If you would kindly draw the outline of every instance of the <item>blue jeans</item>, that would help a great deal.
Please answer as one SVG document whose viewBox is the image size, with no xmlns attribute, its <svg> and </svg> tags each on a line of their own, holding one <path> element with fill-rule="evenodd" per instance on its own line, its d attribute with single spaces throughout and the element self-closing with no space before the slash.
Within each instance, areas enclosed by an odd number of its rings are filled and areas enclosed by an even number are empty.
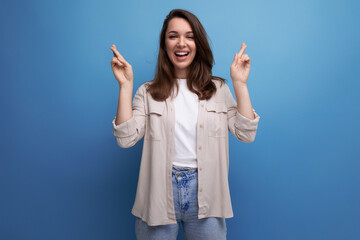
<svg viewBox="0 0 360 240">
<path fill-rule="evenodd" d="M 172 175 L 173 193 L 175 211 L 177 224 L 173 224 L 156 226 L 149 226 L 139 218 L 136 219 L 135 228 L 136 236 L 138 240 L 176 240 L 178 233 L 180 222 L 183 227 L 185 240 L 226 240 L 226 224 L 224 218 L 217 218 L 213 217 L 201 219 L 198 219 L 198 202 L 197 198 L 198 186 L 197 169 L 173 167 Z"/>
</svg>

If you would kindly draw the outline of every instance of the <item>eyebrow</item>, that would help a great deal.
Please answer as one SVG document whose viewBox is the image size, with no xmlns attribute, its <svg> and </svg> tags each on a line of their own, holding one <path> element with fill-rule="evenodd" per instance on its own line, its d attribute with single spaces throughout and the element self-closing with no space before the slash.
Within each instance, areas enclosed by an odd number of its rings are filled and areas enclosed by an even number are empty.
<svg viewBox="0 0 360 240">
<path fill-rule="evenodd" d="M 170 34 L 171 33 L 179 33 L 176 31 L 169 31 L 168 33 Z M 186 31 L 186 34 L 193 33 L 192 31 L 188 31 L 187 33 Z"/>
</svg>

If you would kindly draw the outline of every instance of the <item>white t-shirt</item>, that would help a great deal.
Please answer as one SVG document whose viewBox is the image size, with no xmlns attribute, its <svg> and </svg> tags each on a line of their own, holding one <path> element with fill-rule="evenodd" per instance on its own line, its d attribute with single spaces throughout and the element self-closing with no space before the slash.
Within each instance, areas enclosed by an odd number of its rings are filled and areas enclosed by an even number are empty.
<svg viewBox="0 0 360 240">
<path fill-rule="evenodd" d="M 174 158 L 173 165 L 181 167 L 188 167 L 197 168 L 197 157 L 196 153 L 197 133 L 197 128 L 198 108 L 199 100 L 197 95 L 189 91 L 186 83 L 186 79 L 177 79 L 179 86 L 179 90 L 178 94 L 173 101 L 174 101 L 175 115 L 175 141 Z"/>
</svg>

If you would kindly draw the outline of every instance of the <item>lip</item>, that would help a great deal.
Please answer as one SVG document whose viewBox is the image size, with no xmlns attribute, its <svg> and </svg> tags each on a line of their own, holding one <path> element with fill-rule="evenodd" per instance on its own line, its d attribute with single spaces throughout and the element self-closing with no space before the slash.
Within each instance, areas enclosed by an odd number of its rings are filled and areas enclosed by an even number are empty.
<svg viewBox="0 0 360 240">
<path fill-rule="evenodd" d="M 174 52 L 175 58 L 179 61 L 185 61 L 190 54 L 190 51 L 176 51 Z M 188 53 L 188 55 L 184 56 L 177 56 L 176 53 Z"/>
</svg>

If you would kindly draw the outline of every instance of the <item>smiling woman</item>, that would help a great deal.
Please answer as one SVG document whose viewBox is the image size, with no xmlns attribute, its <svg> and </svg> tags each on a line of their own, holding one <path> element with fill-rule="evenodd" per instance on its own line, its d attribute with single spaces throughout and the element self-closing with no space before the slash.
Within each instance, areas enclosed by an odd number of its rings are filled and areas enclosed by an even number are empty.
<svg viewBox="0 0 360 240">
<path fill-rule="evenodd" d="M 114 45 L 110 48 L 114 54 L 111 64 L 114 75 L 120 86 L 117 114 L 113 121 L 113 132 L 119 146 L 124 148 L 131 147 L 144 137 L 143 148 L 137 192 L 132 212 L 137 218 L 135 228 L 137 239 L 176 239 L 180 223 L 182 224 L 186 239 L 192 240 L 196 239 L 219 240 L 226 239 L 226 225 L 225 218 L 233 217 L 228 181 L 229 159 L 228 131 L 243 142 L 252 142 L 255 138 L 258 122 L 260 118 L 252 107 L 246 84 L 250 68 L 250 59 L 244 52 L 247 46 L 243 44 L 240 51 L 236 53 L 230 70 L 237 101 L 236 102 L 223 78 L 212 76 L 213 57 L 204 28 L 196 16 L 186 10 L 176 9 L 171 11 L 164 21 L 160 36 L 160 45 L 156 73 L 154 79 L 141 85 L 131 102 L 133 86 L 133 75 L 132 66 L 123 58 Z"/>
<path fill-rule="evenodd" d="M 208 37 L 205 30 L 197 17 L 188 11 L 180 10 L 172 10 L 164 21 L 163 27 L 160 34 L 160 42 L 158 59 L 155 77 L 151 84 L 147 87 L 149 92 L 153 98 L 159 101 L 163 101 L 173 94 L 174 88 L 178 89 L 178 83 L 177 79 L 181 78 L 188 79 L 187 86 L 191 92 L 195 93 L 200 99 L 208 99 L 216 92 L 216 87 L 213 80 L 217 80 L 224 83 L 224 79 L 216 76 L 212 76 L 211 72 L 214 61 L 212 52 L 208 41 Z"/>
<path fill-rule="evenodd" d="M 196 54 L 196 45 L 194 39 L 194 35 L 191 27 L 189 23 L 185 19 L 176 17 L 172 19 L 169 23 L 168 28 L 166 35 L 165 46 L 167 54 L 170 60 L 174 67 L 174 71 L 176 78 L 186 78 L 188 69 L 194 58 Z"/>
</svg>

